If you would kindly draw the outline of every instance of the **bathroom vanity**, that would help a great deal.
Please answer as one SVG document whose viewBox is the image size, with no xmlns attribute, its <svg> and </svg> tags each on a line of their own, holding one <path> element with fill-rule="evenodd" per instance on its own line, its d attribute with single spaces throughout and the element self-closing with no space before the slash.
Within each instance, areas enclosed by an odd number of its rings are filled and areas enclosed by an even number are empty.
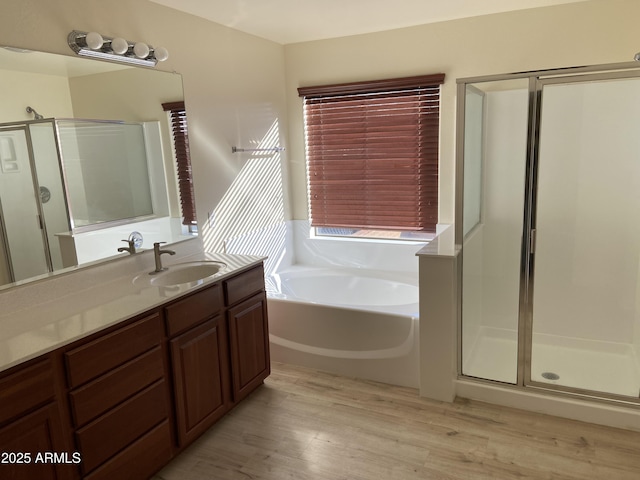
<svg viewBox="0 0 640 480">
<path fill-rule="evenodd" d="M 23 479 L 147 479 L 210 427 L 264 381 L 270 372 L 267 314 L 262 261 L 255 259 L 196 286 L 178 290 L 167 287 L 140 288 L 120 299 L 125 304 L 136 302 L 132 310 L 139 310 L 141 298 L 146 298 L 151 306 L 148 310 L 119 320 L 86 336 L 16 365 L 0 373 L 0 478 Z"/>
</svg>

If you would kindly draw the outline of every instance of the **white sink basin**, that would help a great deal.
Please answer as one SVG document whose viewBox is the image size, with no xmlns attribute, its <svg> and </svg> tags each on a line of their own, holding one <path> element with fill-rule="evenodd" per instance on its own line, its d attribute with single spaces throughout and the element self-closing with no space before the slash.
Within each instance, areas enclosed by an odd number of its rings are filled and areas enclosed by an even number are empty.
<svg viewBox="0 0 640 480">
<path fill-rule="evenodd" d="M 199 283 L 208 278 L 223 272 L 227 269 L 227 265 L 221 262 L 207 261 L 200 261 L 196 262 L 191 262 L 172 265 L 162 272 L 151 274 L 146 274 L 140 275 L 134 279 L 134 283 L 142 282 L 156 286 L 171 286 L 194 283 Z"/>
</svg>

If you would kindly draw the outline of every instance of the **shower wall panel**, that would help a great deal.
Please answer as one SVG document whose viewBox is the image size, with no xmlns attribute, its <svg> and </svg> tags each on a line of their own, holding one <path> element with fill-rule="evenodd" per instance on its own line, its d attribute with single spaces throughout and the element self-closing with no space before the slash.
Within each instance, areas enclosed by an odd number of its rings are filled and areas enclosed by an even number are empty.
<svg viewBox="0 0 640 480">
<path fill-rule="evenodd" d="M 640 146 L 637 129 L 640 124 L 640 102 L 634 99 L 640 98 L 640 80 L 605 82 L 545 86 L 543 94 L 538 192 L 537 241 L 535 264 L 534 310 L 535 332 L 593 340 L 626 343 L 638 338 L 640 239 Z"/>
</svg>

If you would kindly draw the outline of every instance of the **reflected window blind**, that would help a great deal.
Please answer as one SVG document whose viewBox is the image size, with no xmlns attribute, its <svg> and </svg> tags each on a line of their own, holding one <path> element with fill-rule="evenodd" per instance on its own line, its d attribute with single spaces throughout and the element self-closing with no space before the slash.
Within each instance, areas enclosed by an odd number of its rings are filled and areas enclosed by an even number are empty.
<svg viewBox="0 0 640 480">
<path fill-rule="evenodd" d="M 299 88 L 297 93 L 304 98 L 305 132 L 311 226 L 435 232 L 438 207 L 438 159 L 440 86 L 444 81 L 444 74 L 324 86 Z"/>
<path fill-rule="evenodd" d="M 163 103 L 162 106 L 165 111 L 169 112 L 173 139 L 174 149 L 177 166 L 177 170 L 179 191 L 183 220 L 183 225 L 193 225 L 197 224 L 196 217 L 195 202 L 188 138 L 186 112 L 183 100 L 178 102 Z"/>
</svg>

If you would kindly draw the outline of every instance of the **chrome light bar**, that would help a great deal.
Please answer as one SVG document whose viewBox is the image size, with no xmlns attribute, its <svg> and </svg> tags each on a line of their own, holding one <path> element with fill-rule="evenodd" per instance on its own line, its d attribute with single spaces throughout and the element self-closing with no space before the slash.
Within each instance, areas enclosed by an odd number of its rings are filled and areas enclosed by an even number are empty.
<svg viewBox="0 0 640 480">
<path fill-rule="evenodd" d="M 68 35 L 68 44 L 73 51 L 82 56 L 118 62 L 150 67 L 154 67 L 158 61 L 165 61 L 168 57 L 168 51 L 162 47 L 154 48 L 142 42 L 131 42 L 119 37 L 114 38 L 103 36 L 95 32 L 85 32 L 74 30 Z"/>
</svg>

